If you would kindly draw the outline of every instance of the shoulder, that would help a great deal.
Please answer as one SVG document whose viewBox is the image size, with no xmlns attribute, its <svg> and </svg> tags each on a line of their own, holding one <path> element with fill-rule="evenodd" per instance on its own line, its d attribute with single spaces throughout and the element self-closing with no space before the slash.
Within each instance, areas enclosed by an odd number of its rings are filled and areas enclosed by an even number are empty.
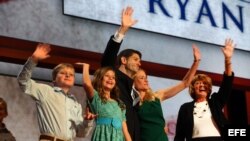
<svg viewBox="0 0 250 141">
<path fill-rule="evenodd" d="M 95 88 L 94 90 L 94 95 L 92 99 L 90 100 L 93 101 L 91 100 L 95 101 L 101 99 L 99 93 Z"/>
<path fill-rule="evenodd" d="M 192 107 L 194 105 L 194 101 L 190 101 L 192 102 L 187 102 L 181 105 L 181 108 L 185 108 Z"/>
<path fill-rule="evenodd" d="M 38 82 L 32 79 L 31 80 L 32 84 L 39 89 L 44 90 L 54 90 L 54 86 L 52 86 L 52 84 L 42 82 Z"/>
</svg>

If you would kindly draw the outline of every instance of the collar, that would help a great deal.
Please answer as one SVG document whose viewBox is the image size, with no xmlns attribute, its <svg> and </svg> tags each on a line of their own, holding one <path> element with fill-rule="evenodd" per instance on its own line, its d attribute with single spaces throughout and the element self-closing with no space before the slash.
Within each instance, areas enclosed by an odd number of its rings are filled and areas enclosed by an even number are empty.
<svg viewBox="0 0 250 141">
<path fill-rule="evenodd" d="M 76 100 L 76 99 L 74 95 L 70 93 L 65 93 L 62 89 L 62 88 L 54 86 L 55 87 L 53 87 L 55 92 L 60 92 L 65 95 L 65 96 L 74 100 L 75 102 Z"/>
<path fill-rule="evenodd" d="M 139 92 L 135 89 L 134 84 L 132 87 L 131 96 L 133 100 L 133 106 L 135 106 L 140 100 Z"/>
</svg>

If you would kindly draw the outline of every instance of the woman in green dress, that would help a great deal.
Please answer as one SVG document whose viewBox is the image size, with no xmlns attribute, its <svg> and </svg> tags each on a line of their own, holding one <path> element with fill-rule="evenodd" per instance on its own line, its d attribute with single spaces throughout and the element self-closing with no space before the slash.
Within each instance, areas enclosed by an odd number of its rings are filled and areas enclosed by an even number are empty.
<svg viewBox="0 0 250 141">
<path fill-rule="evenodd" d="M 200 60 L 200 53 L 198 48 L 194 45 L 193 44 L 193 49 L 194 61 L 191 68 L 187 73 L 183 79 L 182 81 L 181 81 L 177 84 L 171 87 L 153 92 L 152 91 L 149 86 L 148 83 L 146 72 L 142 69 L 137 72 L 134 77 L 134 92 L 137 92 L 139 96 L 140 102 L 139 100 L 139 105 L 138 112 L 140 123 L 141 137 L 141 141 L 168 141 L 168 138 L 166 133 L 164 129 L 165 125 L 165 121 L 163 115 L 161 104 L 160 102 L 161 102 L 176 95 L 178 93 L 188 87 L 197 70 Z"/>
<path fill-rule="evenodd" d="M 127 129 L 125 114 L 125 107 L 123 103 L 119 99 L 119 90 L 116 84 L 116 78 L 114 70 L 110 67 L 104 67 L 97 70 L 94 75 L 93 81 L 91 81 L 89 73 L 89 64 L 83 63 L 77 63 L 83 65 L 83 86 L 86 92 L 88 98 L 90 102 L 90 107 L 93 113 L 97 114 L 96 127 L 92 136 L 92 141 L 131 141 L 130 135 Z"/>
</svg>

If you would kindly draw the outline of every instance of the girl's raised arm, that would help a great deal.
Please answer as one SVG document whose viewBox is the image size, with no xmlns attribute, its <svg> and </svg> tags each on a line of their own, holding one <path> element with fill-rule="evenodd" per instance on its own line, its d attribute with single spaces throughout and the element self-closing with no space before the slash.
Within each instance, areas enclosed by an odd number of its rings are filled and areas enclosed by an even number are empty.
<svg viewBox="0 0 250 141">
<path fill-rule="evenodd" d="M 82 76 L 83 86 L 87 94 L 88 99 L 92 99 L 94 95 L 94 90 L 91 79 L 90 78 L 89 70 L 90 66 L 89 64 L 85 63 L 75 63 L 78 65 L 82 65 L 83 67 L 83 73 L 82 71 L 83 75 Z"/>
</svg>

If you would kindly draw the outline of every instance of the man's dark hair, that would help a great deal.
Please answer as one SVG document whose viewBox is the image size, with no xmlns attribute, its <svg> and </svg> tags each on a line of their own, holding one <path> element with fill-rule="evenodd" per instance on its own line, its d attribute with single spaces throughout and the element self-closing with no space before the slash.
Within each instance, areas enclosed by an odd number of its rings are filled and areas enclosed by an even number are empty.
<svg viewBox="0 0 250 141">
<path fill-rule="evenodd" d="M 121 51 L 118 56 L 117 59 L 117 64 L 119 67 L 122 63 L 121 62 L 121 58 L 124 57 L 127 59 L 128 58 L 134 54 L 138 54 L 141 59 L 142 54 L 140 54 L 142 53 L 138 51 L 133 49 L 126 49 L 122 51 Z"/>
</svg>

